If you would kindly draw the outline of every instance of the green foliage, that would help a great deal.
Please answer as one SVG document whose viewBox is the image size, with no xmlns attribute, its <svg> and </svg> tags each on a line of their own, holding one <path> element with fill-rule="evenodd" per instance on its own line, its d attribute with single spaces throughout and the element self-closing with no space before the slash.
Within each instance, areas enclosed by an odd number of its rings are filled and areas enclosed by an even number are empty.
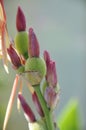
<svg viewBox="0 0 86 130">
<path fill-rule="evenodd" d="M 79 113 L 78 109 L 79 111 L 78 107 L 79 109 L 78 102 L 77 100 L 71 100 L 67 105 L 65 109 L 63 109 L 63 111 L 59 118 L 58 123 L 60 130 L 80 130 L 80 123 Z"/>
<path fill-rule="evenodd" d="M 1 106 L 0 104 L 0 130 L 2 130 L 4 118 L 5 114 L 5 110 L 4 106 Z"/>
</svg>

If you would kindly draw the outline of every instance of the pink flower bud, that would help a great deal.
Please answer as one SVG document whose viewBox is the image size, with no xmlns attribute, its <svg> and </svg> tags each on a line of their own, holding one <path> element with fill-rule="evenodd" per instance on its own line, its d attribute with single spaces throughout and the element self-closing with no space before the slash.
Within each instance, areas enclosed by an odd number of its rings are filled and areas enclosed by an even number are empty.
<svg viewBox="0 0 86 130">
<path fill-rule="evenodd" d="M 41 106 L 36 93 L 35 91 L 32 95 L 32 98 L 37 110 L 41 117 L 44 117 L 44 114 Z"/>
<path fill-rule="evenodd" d="M 20 67 L 21 66 L 21 62 L 20 58 L 15 50 L 12 45 L 11 43 L 10 46 L 7 50 L 8 53 L 10 57 L 12 63 L 16 69 Z"/>
<path fill-rule="evenodd" d="M 36 36 L 32 28 L 30 28 L 29 31 L 29 53 L 30 57 L 39 57 L 40 50 L 39 49 L 39 44 Z"/>
<path fill-rule="evenodd" d="M 24 14 L 21 8 L 19 6 L 18 9 L 16 19 L 16 26 L 18 31 L 20 32 L 21 31 L 25 31 L 26 29 L 26 22 Z"/>
<path fill-rule="evenodd" d="M 44 51 L 44 59 L 46 63 L 47 70 L 46 79 L 50 87 L 51 86 L 56 87 L 57 82 L 57 78 L 56 69 L 55 62 L 51 60 L 50 59 L 49 53 L 46 51 Z"/>
<path fill-rule="evenodd" d="M 56 107 L 57 103 L 59 100 L 59 93 L 56 93 L 54 88 L 50 87 L 47 87 L 44 94 L 44 97 L 46 101 L 49 108 L 54 109 Z"/>
<path fill-rule="evenodd" d="M 49 64 L 46 78 L 47 78 L 47 82 L 48 82 L 50 86 L 56 87 L 57 82 L 57 78 L 56 71 L 55 62 L 51 61 Z"/>
<path fill-rule="evenodd" d="M 44 59 L 46 63 L 47 69 L 50 62 L 50 55 L 49 54 L 45 49 L 44 54 Z"/>
<path fill-rule="evenodd" d="M 24 98 L 21 94 L 18 94 L 18 97 L 21 103 L 22 107 L 23 108 L 26 119 L 30 122 L 35 122 L 36 121 L 35 116 L 28 104 L 26 102 Z"/>
</svg>

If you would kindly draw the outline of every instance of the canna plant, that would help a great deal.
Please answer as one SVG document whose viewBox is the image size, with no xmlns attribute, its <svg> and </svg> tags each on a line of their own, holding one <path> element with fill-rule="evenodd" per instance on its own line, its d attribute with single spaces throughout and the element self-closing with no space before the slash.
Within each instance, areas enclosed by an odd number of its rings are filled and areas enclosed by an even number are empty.
<svg viewBox="0 0 86 130">
<path fill-rule="evenodd" d="M 12 42 L 9 38 L 9 36 L 7 30 L 6 15 L 3 0 L 0 0 L 0 58 L 2 58 L 5 69 L 8 74 L 8 62 L 10 62 L 11 63 L 13 68 L 16 72 L 15 80 L 14 81 L 12 91 L 9 99 L 5 117 L 3 126 L 3 130 L 5 130 L 10 116 L 15 97 L 17 87 L 19 82 L 18 102 L 18 109 L 20 109 L 20 103 L 24 112 L 24 114 L 26 119 L 28 123 L 28 128 L 31 130 L 58 130 L 57 125 L 58 124 L 54 121 L 53 116 L 54 110 L 59 100 L 59 91 L 57 78 L 56 67 L 55 63 L 50 57 L 49 52 L 45 50 L 43 54 L 43 57 L 40 57 L 40 46 L 33 28 L 31 26 L 27 31 L 26 25 L 26 21 L 25 16 L 20 6 L 19 5 L 16 17 L 16 25 L 17 33 L 15 37 L 14 37 Z M 39 115 L 40 115 L 40 119 L 37 119 L 36 115 L 35 114 L 27 103 L 25 99 L 22 94 L 22 83 L 24 79 L 27 81 L 27 85 L 32 96 L 32 99 Z"/>
</svg>

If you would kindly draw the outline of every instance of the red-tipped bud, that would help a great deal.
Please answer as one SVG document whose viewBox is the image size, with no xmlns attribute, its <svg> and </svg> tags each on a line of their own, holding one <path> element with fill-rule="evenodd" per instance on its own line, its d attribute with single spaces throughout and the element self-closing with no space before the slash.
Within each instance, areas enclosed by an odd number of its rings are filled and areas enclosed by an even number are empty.
<svg viewBox="0 0 86 130">
<path fill-rule="evenodd" d="M 49 64 L 46 78 L 48 83 L 49 83 L 50 86 L 56 87 L 57 83 L 57 76 L 56 71 L 55 62 L 51 61 Z"/>
<path fill-rule="evenodd" d="M 40 103 L 36 94 L 36 93 L 35 91 L 32 95 L 32 98 L 37 110 L 41 117 L 44 117 L 44 114 Z"/>
<path fill-rule="evenodd" d="M 19 6 L 18 9 L 16 19 L 16 26 L 18 31 L 20 32 L 21 31 L 25 31 L 26 29 L 26 22 L 24 14 L 21 8 Z"/>
<path fill-rule="evenodd" d="M 18 97 L 21 103 L 22 107 L 24 111 L 25 116 L 28 122 L 35 122 L 36 121 L 35 116 L 31 109 L 27 103 L 24 98 L 21 94 L 18 94 Z"/>
<path fill-rule="evenodd" d="M 46 63 L 47 70 L 46 79 L 50 87 L 51 86 L 56 87 L 57 82 L 57 78 L 56 69 L 55 62 L 51 60 L 50 59 L 49 53 L 46 51 L 44 53 L 44 59 Z"/>
<path fill-rule="evenodd" d="M 21 61 L 20 58 L 15 50 L 12 45 L 11 43 L 10 46 L 7 50 L 8 53 L 10 57 L 12 63 L 17 70 L 21 65 Z"/>
<path fill-rule="evenodd" d="M 47 87 L 44 94 L 45 99 L 49 108 L 54 109 L 55 108 L 57 103 L 59 100 L 59 93 L 56 93 L 54 88 L 50 87 Z"/>
<path fill-rule="evenodd" d="M 36 36 L 32 28 L 30 28 L 29 31 L 29 53 L 30 57 L 39 57 L 40 50 L 39 49 L 39 44 Z"/>
<path fill-rule="evenodd" d="M 50 62 L 50 56 L 48 52 L 48 51 L 45 50 L 44 53 L 44 59 L 46 63 L 47 69 Z"/>
</svg>

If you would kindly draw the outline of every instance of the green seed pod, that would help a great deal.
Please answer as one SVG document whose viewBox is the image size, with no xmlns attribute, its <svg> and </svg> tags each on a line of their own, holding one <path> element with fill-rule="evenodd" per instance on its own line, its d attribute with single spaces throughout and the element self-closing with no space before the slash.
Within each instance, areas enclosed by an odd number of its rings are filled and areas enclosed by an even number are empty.
<svg viewBox="0 0 86 130">
<path fill-rule="evenodd" d="M 47 127 L 45 122 L 41 120 L 41 121 L 34 122 L 32 123 L 28 123 L 29 130 L 47 130 Z"/>
<path fill-rule="evenodd" d="M 20 31 L 22 32 L 18 32 L 15 38 L 15 46 L 19 53 L 20 54 L 22 54 L 26 60 L 28 57 L 28 50 L 29 40 L 28 35 L 26 31 Z"/>
<path fill-rule="evenodd" d="M 44 77 L 46 73 L 46 66 L 44 60 L 42 58 L 38 58 L 32 57 L 33 58 L 28 58 L 25 65 L 25 71 L 26 73 L 27 71 L 26 76 L 28 80 L 31 84 L 32 85 L 36 85 L 40 84 L 40 83 Z"/>
</svg>

